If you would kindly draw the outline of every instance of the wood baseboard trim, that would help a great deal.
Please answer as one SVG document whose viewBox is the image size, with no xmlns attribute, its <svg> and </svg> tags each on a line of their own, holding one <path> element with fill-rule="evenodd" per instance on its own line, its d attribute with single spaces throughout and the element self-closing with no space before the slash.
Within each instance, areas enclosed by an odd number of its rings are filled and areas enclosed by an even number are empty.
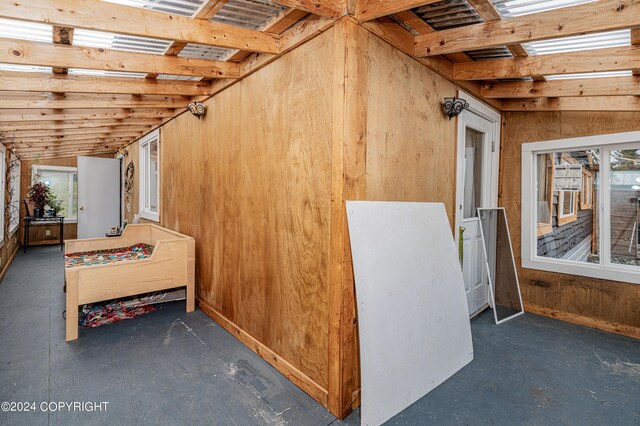
<svg viewBox="0 0 640 426">
<path fill-rule="evenodd" d="M 0 283 L 3 281 L 6 274 L 21 246 L 18 244 L 14 250 L 8 261 L 5 266 L 0 273 Z"/>
<path fill-rule="evenodd" d="M 198 308 L 204 313 L 215 321 L 221 326 L 271 365 L 320 404 L 327 408 L 328 402 L 328 391 L 287 361 L 240 328 L 215 309 L 208 305 L 197 297 Z"/>
<path fill-rule="evenodd" d="M 610 322 L 587 317 L 578 314 L 568 313 L 525 303 L 525 312 L 531 313 L 575 324 L 622 335 L 633 338 L 640 339 L 640 328 Z"/>
<path fill-rule="evenodd" d="M 46 240 L 30 242 L 28 247 L 33 247 L 45 245 L 60 245 L 60 241 L 56 239 L 57 240 Z"/>
</svg>

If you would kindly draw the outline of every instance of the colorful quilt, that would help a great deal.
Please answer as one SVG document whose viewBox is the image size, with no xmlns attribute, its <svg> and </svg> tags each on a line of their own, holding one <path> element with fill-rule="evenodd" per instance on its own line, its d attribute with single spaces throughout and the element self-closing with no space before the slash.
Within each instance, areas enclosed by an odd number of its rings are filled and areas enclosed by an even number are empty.
<svg viewBox="0 0 640 426">
<path fill-rule="evenodd" d="M 142 304 L 130 306 L 121 300 L 116 300 L 109 302 L 99 303 L 91 305 L 85 305 L 83 308 L 83 314 L 79 319 L 79 324 L 84 327 L 95 328 L 106 324 L 110 324 L 140 316 L 155 310 L 154 306 Z"/>
<path fill-rule="evenodd" d="M 145 259 L 151 255 L 153 251 L 153 246 L 143 243 L 140 243 L 127 247 L 86 252 L 65 254 L 65 268 L 69 268 L 113 263 L 121 261 Z"/>
</svg>

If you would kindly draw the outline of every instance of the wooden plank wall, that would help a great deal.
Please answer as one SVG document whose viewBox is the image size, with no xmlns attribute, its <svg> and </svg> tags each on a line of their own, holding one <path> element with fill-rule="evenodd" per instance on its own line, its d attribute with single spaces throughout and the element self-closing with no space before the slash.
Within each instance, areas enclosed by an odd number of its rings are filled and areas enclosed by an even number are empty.
<svg viewBox="0 0 640 426">
<path fill-rule="evenodd" d="M 458 87 L 358 25 L 350 23 L 347 30 L 346 104 L 344 110 L 344 149 L 341 154 L 344 165 L 343 200 L 407 201 L 444 202 L 450 222 L 454 224 L 456 147 L 457 123 L 444 116 L 441 105 L 444 98 L 456 95 Z M 342 244 L 342 283 L 332 285 L 341 290 L 341 381 L 340 404 L 343 409 L 356 408 L 359 404 L 359 361 L 353 275 L 348 230 L 345 219 L 342 240 L 333 244 Z M 341 204 L 341 215 L 345 214 Z"/>
<path fill-rule="evenodd" d="M 207 101 L 207 115 L 201 121 L 186 113 L 161 128 L 161 225 L 196 237 L 197 295 L 202 309 L 338 416 L 344 416 L 359 405 L 359 361 L 352 267 L 344 200 L 444 201 L 452 224 L 455 199 L 456 122 L 445 117 L 441 108 L 442 98 L 456 95 L 456 86 L 355 23 L 351 18 L 343 18 L 331 29 Z M 130 145 L 128 158 L 138 170 L 137 146 Z M 138 210 L 137 200 L 125 216 L 131 219 Z"/>
<path fill-rule="evenodd" d="M 640 338 L 640 286 L 631 284 L 577 276 L 567 275 L 521 268 L 521 148 L 523 143 L 555 139 L 640 130 L 640 113 L 634 112 L 513 112 L 504 114 L 504 127 L 501 157 L 500 190 L 499 204 L 506 208 L 511 234 L 526 310 L 579 324 Z"/>
<path fill-rule="evenodd" d="M 331 189 L 331 155 L 333 120 L 333 28 L 207 101 L 207 115 L 201 120 L 185 113 L 161 128 L 161 225 L 195 237 L 197 261 L 197 295 L 201 309 L 238 337 L 321 403 L 327 405 L 328 369 L 328 330 L 329 245 Z M 131 204 L 125 215 L 130 221 L 137 212 L 138 164 L 137 144 L 131 144 L 125 162 L 134 161 L 136 180 Z"/>
</svg>

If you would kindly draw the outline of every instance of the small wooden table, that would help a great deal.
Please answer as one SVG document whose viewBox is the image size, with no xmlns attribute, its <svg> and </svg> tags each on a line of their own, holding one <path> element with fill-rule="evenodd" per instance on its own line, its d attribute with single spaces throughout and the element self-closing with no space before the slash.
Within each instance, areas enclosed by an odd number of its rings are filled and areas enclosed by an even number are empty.
<svg viewBox="0 0 640 426">
<path fill-rule="evenodd" d="M 36 217 L 26 216 L 23 221 L 24 225 L 24 253 L 26 253 L 29 242 L 29 232 L 30 228 L 33 223 L 40 223 L 44 224 L 49 223 L 59 223 L 59 238 L 61 250 L 64 250 L 64 216 L 50 216 Z"/>
</svg>

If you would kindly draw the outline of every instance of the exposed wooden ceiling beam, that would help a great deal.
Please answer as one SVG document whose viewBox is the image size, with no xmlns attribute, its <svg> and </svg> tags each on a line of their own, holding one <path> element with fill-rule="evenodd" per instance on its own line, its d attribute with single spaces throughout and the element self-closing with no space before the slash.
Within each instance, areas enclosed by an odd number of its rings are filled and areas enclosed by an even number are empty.
<svg viewBox="0 0 640 426">
<path fill-rule="evenodd" d="M 392 1 L 386 0 L 358 0 L 356 7 L 356 18 L 361 21 L 366 21 L 393 14 L 440 1 L 441 0 L 396 0 Z"/>
<path fill-rule="evenodd" d="M 582 97 L 605 96 L 640 96 L 640 77 L 619 77 L 615 78 L 599 78 L 568 80 L 553 80 L 545 82 L 520 81 L 516 82 L 502 82 L 490 83 L 483 85 L 481 95 L 487 98 L 530 98 L 553 97 Z"/>
<path fill-rule="evenodd" d="M 138 136 L 134 138 L 124 137 L 115 137 L 111 138 L 107 137 L 98 137 L 82 139 L 52 140 L 45 140 L 47 139 L 39 140 L 35 139 L 31 140 L 18 140 L 15 142 L 4 142 L 5 144 L 18 149 L 36 148 L 45 146 L 54 147 L 79 147 L 98 144 L 110 145 L 121 144 L 133 140 Z"/>
<path fill-rule="evenodd" d="M 346 14 L 346 0 L 271 0 L 275 3 L 292 8 L 298 9 L 324 17 L 336 18 Z"/>
<path fill-rule="evenodd" d="M 214 16 L 227 4 L 229 0 L 206 0 L 194 15 L 192 18 L 208 20 Z M 179 41 L 174 41 L 164 54 L 167 56 L 177 56 L 186 47 L 188 43 Z M 156 79 L 159 73 L 149 73 L 144 77 L 152 80 Z"/>
<path fill-rule="evenodd" d="M 0 17 L 36 22 L 45 22 L 59 26 L 88 29 L 130 35 L 193 43 L 260 52 L 279 53 L 279 42 L 277 37 L 257 31 L 234 26 L 210 22 L 206 20 L 195 20 L 185 17 L 145 9 L 126 6 L 95 0 L 0 0 Z"/>
<path fill-rule="evenodd" d="M 33 122 L 60 122 L 68 120 L 79 120 L 90 122 L 93 120 L 114 119 L 126 119 L 169 118 L 174 116 L 178 112 L 174 109 L 162 108 L 111 109 L 98 109 L 92 109 L 85 111 L 73 109 L 69 110 L 61 109 L 0 109 L 0 123 L 22 122 L 26 123 Z"/>
<path fill-rule="evenodd" d="M 62 45 L 12 39 L 0 38 L 0 62 L 25 65 L 48 66 L 66 68 L 79 68 L 114 71 L 141 72 L 152 72 L 192 76 L 203 76 L 219 78 L 238 78 L 238 69 L 236 64 L 220 61 L 213 61 L 201 59 L 183 58 L 96 48 Z"/>
<path fill-rule="evenodd" d="M 516 78 L 537 75 L 569 74 L 578 73 L 598 72 L 628 70 L 633 69 L 640 63 L 640 46 L 621 47 L 574 52 L 507 59 L 480 61 L 454 64 L 454 80 L 482 80 Z"/>
<path fill-rule="evenodd" d="M 109 154 L 115 151 L 117 149 L 89 149 L 91 150 L 76 151 L 68 153 L 68 155 L 65 155 L 65 153 L 42 154 L 29 152 L 19 153 L 21 160 L 45 159 L 49 159 L 62 158 L 66 156 L 73 156 L 79 155 L 94 156 L 98 155 Z"/>
<path fill-rule="evenodd" d="M 200 96 L 212 94 L 211 82 L 169 80 L 150 80 L 134 78 L 119 78 L 67 75 L 54 75 L 42 73 L 32 73 L 0 71 L 0 91 L 18 91 L 84 93 L 125 94 L 170 95 Z"/>
<path fill-rule="evenodd" d="M 631 30 L 631 44 L 635 46 L 640 46 L 640 28 L 636 28 Z M 633 75 L 636 76 L 640 76 L 640 65 L 638 65 L 633 71 Z"/>
<path fill-rule="evenodd" d="M 28 92 L 0 92 L 0 109 L 16 109 L 51 108 L 82 109 L 86 111 L 92 108 L 102 109 L 107 108 L 160 108 L 184 108 L 193 98 L 180 96 L 136 95 L 70 94 L 63 96 L 56 96 L 50 93 Z"/>
<path fill-rule="evenodd" d="M 91 136 L 95 135 L 100 136 L 134 136 L 150 130 L 154 126 L 134 125 L 127 126 L 116 126 L 73 129 L 49 129 L 33 130 L 29 129 L 8 131 L 0 131 L 0 136 L 18 139 L 23 139 L 33 137 L 62 136 L 82 135 Z"/>
<path fill-rule="evenodd" d="M 264 32 L 276 35 L 280 35 L 293 26 L 308 15 L 308 12 L 299 10 L 297 9 L 289 8 L 266 25 L 263 29 Z M 244 59 L 251 54 L 251 52 L 245 51 L 239 51 L 229 58 L 229 61 L 234 62 L 238 62 Z"/>
<path fill-rule="evenodd" d="M 151 129 L 151 127 L 144 130 L 134 131 L 124 131 L 104 130 L 101 132 L 93 132 L 69 134 L 61 133 L 41 134 L 41 132 L 24 133 L 20 133 L 3 136 L 0 136 L 15 141 L 23 141 L 48 140 L 52 141 L 85 140 L 90 138 L 94 140 L 109 138 L 126 138 L 131 139 L 138 138 Z"/>
<path fill-rule="evenodd" d="M 148 118 L 140 118 L 131 120 L 116 120 L 108 119 L 57 121 L 50 122 L 48 121 L 19 121 L 8 123 L 0 123 L 0 134 L 14 131 L 27 130 L 50 130 L 54 131 L 64 129 L 73 129 L 78 130 L 85 129 L 89 129 L 101 127 L 122 126 L 132 125 L 143 126 L 141 125 L 152 126 L 159 125 L 163 122 L 161 118 L 152 119 Z"/>
<path fill-rule="evenodd" d="M 527 99 L 505 99 L 502 103 L 502 110 L 505 111 L 640 111 L 640 97 L 634 96 L 602 96 L 598 97 L 570 97 Z"/>
<path fill-rule="evenodd" d="M 201 6 L 195 14 L 193 18 L 200 19 L 209 20 L 215 16 L 228 2 L 230 0 L 206 0 Z"/>
<path fill-rule="evenodd" d="M 476 10 L 485 23 L 490 22 L 499 21 L 503 19 L 501 15 L 490 0 L 467 0 L 470 5 Z M 515 57 L 528 57 L 529 54 L 522 44 L 514 44 L 506 46 L 508 49 Z M 536 81 L 544 81 L 547 79 L 543 76 L 536 75 L 531 77 Z"/>
<path fill-rule="evenodd" d="M 640 0 L 601 0 L 595 2 L 497 21 L 460 27 L 429 34 L 424 34 L 416 37 L 415 55 L 420 56 L 430 56 L 528 42 L 553 38 L 630 28 L 640 26 Z"/>
<path fill-rule="evenodd" d="M 53 26 L 53 30 L 52 39 L 54 44 L 71 45 L 73 40 L 74 30 L 73 28 L 56 26 Z M 55 74 L 67 74 L 69 69 L 65 68 L 53 68 L 52 71 Z"/>
<path fill-rule="evenodd" d="M 419 34 L 431 33 L 437 31 L 431 27 L 431 26 L 418 16 L 412 10 L 407 10 L 394 14 L 395 17 Z M 461 52 L 445 55 L 444 56 L 452 62 L 469 62 L 473 61 L 465 52 Z"/>
</svg>

